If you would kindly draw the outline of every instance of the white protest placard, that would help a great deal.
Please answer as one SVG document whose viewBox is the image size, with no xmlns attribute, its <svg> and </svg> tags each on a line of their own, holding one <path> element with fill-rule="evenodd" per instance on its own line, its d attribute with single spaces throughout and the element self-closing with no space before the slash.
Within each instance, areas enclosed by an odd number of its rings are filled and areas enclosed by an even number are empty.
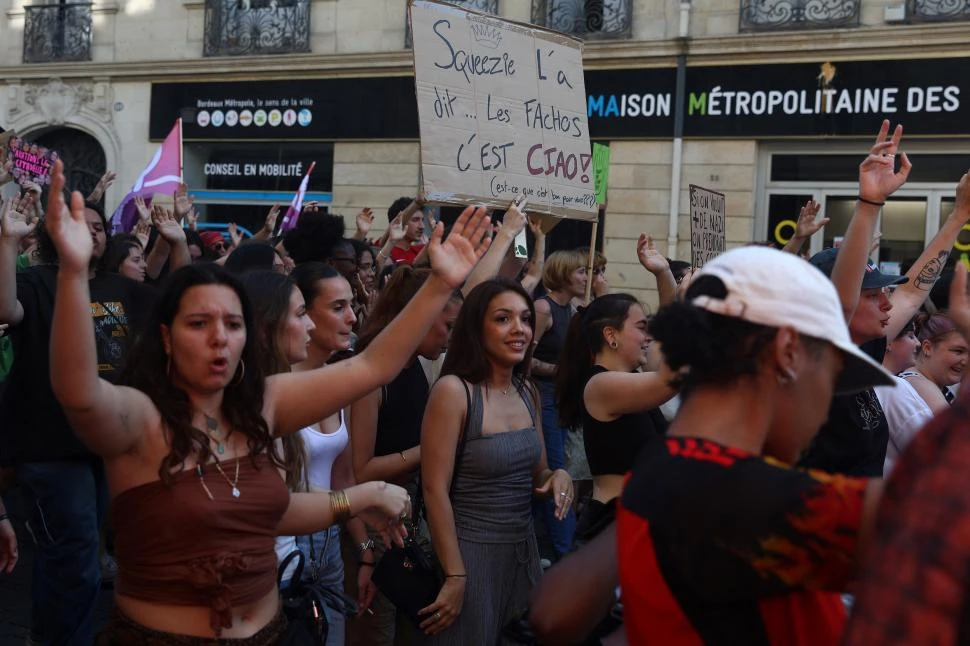
<svg viewBox="0 0 970 646">
<path fill-rule="evenodd" d="M 696 185 L 689 185 L 690 209 L 691 253 L 691 261 L 694 268 L 699 268 L 712 259 L 725 251 L 725 195 Z"/>
<path fill-rule="evenodd" d="M 463 204 L 478 203 L 503 209 L 519 194 L 527 195 L 530 211 L 571 219 L 595 220 L 597 212 L 587 118 L 581 41 L 570 36 L 466 10 L 431 0 L 411 0 L 409 5 L 421 141 L 422 188 L 428 201 Z"/>
</svg>

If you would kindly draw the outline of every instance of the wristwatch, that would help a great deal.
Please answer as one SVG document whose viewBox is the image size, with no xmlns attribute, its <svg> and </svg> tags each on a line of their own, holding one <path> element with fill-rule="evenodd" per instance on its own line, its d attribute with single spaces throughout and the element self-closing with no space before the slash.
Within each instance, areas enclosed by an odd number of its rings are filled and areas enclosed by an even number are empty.
<svg viewBox="0 0 970 646">
<path fill-rule="evenodd" d="M 362 542 L 358 547 L 358 554 L 361 555 L 368 550 L 375 548 L 375 541 L 369 537 L 368 539 Z"/>
</svg>

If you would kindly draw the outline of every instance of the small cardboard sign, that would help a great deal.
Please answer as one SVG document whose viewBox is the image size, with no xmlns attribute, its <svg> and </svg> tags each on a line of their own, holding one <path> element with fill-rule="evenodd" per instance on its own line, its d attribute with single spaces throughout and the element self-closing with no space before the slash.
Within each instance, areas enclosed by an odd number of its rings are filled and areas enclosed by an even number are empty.
<svg viewBox="0 0 970 646">
<path fill-rule="evenodd" d="M 691 250 L 692 266 L 696 269 L 703 267 L 707 262 L 724 252 L 726 240 L 725 229 L 725 221 L 726 211 L 724 194 L 694 185 L 689 185 L 690 210 Z"/>
<path fill-rule="evenodd" d="M 422 188 L 429 201 L 460 204 L 477 203 L 503 209 L 521 193 L 529 199 L 531 211 L 569 219 L 595 220 L 597 210 L 587 116 L 581 41 L 567 35 L 482 14 L 431 0 L 413 0 L 409 3 L 421 143 Z"/>
<path fill-rule="evenodd" d="M 6 142 L 4 149 L 5 161 L 12 162 L 11 174 L 20 186 L 26 186 L 30 184 L 36 184 L 42 187 L 50 183 L 50 176 L 54 162 L 59 157 L 56 152 L 17 136 L 13 132 Z"/>
</svg>

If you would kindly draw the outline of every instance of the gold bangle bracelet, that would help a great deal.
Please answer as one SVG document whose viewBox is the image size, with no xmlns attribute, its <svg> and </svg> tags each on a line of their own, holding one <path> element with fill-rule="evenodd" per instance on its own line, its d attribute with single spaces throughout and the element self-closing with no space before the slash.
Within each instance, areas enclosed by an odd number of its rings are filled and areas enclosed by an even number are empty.
<svg viewBox="0 0 970 646">
<path fill-rule="evenodd" d="M 330 491 L 330 500 L 334 523 L 341 523 L 348 520 L 352 517 L 350 505 L 346 493 L 342 490 Z"/>
</svg>

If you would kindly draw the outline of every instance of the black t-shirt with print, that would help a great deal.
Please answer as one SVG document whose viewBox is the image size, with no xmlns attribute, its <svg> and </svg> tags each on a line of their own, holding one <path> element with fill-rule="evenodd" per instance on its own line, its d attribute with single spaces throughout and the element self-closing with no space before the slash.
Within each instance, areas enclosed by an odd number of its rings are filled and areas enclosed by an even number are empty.
<svg viewBox="0 0 970 646">
<path fill-rule="evenodd" d="M 882 477 L 889 436 L 888 421 L 873 390 L 869 389 L 858 393 L 833 397 L 827 420 L 799 462 L 800 467 L 817 469 L 833 473 L 866 477 Z M 860 348 L 875 360 L 881 363 L 888 342 L 884 338 L 861 345 Z"/>
<path fill-rule="evenodd" d="M 0 408 L 0 462 L 7 465 L 29 462 L 79 458 L 91 455 L 70 429 L 62 409 L 54 397 L 50 382 L 50 342 L 57 268 L 53 266 L 36 266 L 17 274 L 17 297 L 24 309 L 24 320 L 12 330 L 11 337 L 16 358 Z M 116 380 L 122 367 L 130 338 L 146 317 L 154 296 L 154 289 L 116 274 L 102 274 L 90 281 L 91 313 L 95 329 L 99 375 L 110 381 Z"/>
</svg>

